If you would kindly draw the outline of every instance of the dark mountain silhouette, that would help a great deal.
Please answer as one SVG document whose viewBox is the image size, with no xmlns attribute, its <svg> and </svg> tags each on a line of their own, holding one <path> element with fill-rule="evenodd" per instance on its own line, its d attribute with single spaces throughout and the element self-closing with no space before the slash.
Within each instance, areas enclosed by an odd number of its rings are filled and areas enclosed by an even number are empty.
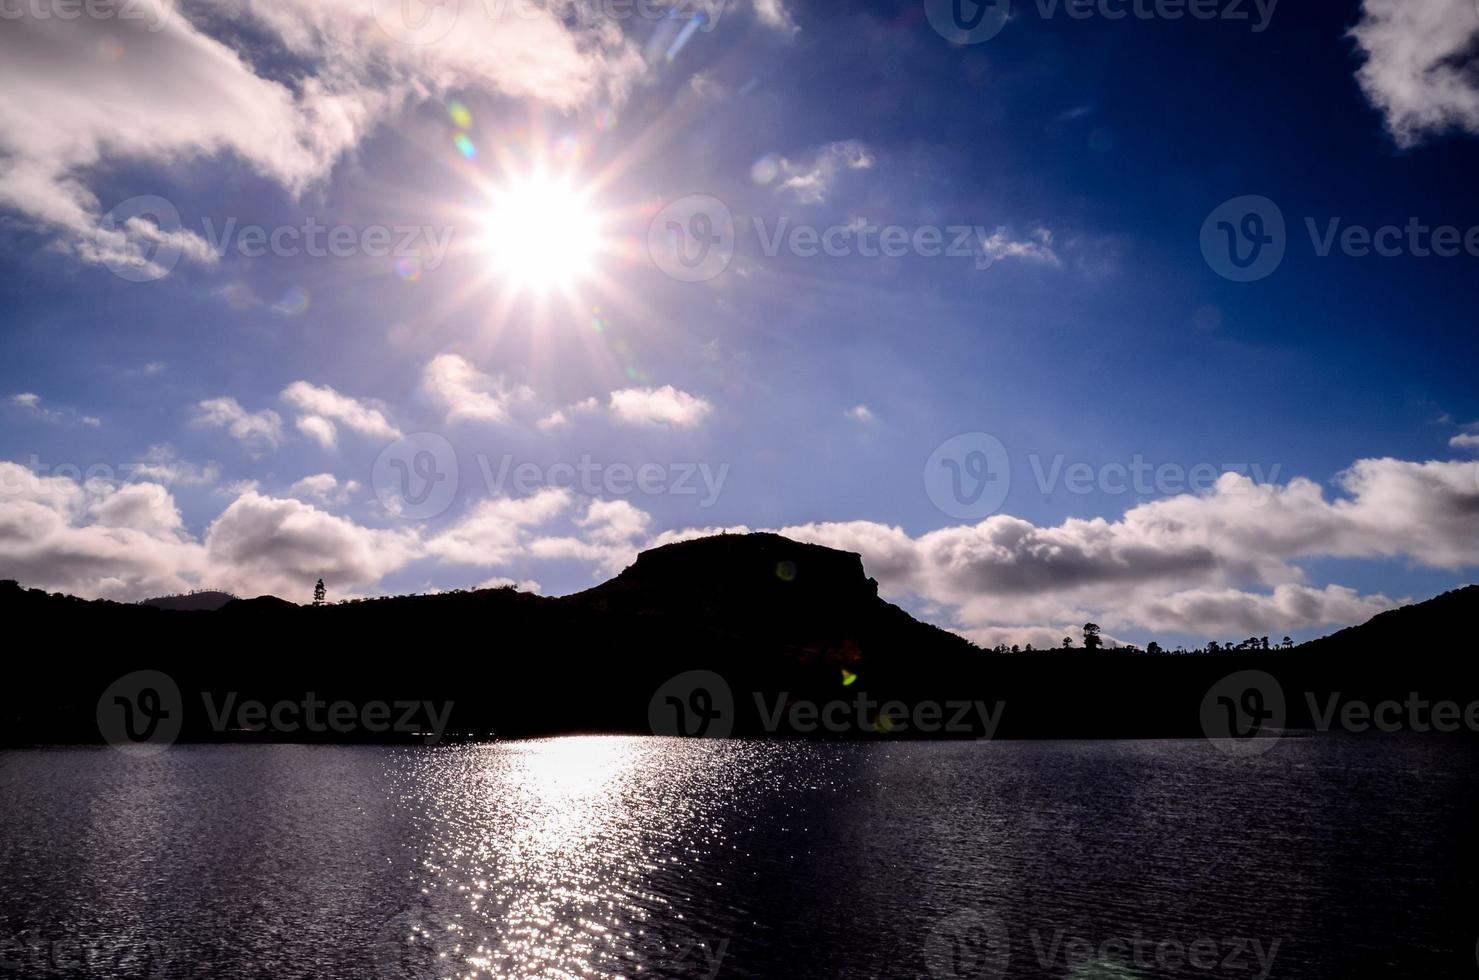
<svg viewBox="0 0 1479 980">
<path fill-rule="evenodd" d="M 648 732 L 654 695 L 672 676 L 700 669 L 721 675 L 731 695 L 734 734 L 877 736 L 879 704 L 895 700 L 909 710 L 922 703 L 1002 704 L 997 737 L 1128 737 L 1200 734 L 1202 701 L 1211 685 L 1234 670 L 1265 670 L 1281 683 L 1291 728 L 1310 724 L 1309 699 L 1321 704 L 1331 690 L 1373 698 L 1405 698 L 1410 691 L 1467 702 L 1478 698 L 1470 634 L 1479 606 L 1479 587 L 1469 587 L 1291 650 L 1159 656 L 1116 649 L 991 654 L 880 599 L 858 556 L 769 534 L 715 536 L 653 548 L 612 580 L 576 595 L 549 599 L 507 588 L 301 606 L 271 597 L 229 601 L 213 612 L 76 599 L 0 582 L 0 615 L 38 648 L 15 658 L 0 720 L 0 739 L 14 742 L 97 740 L 98 697 L 117 677 L 143 668 L 165 671 L 182 689 L 185 738 L 352 738 L 366 733 L 225 733 L 204 708 L 206 698 L 301 702 L 310 691 L 318 700 L 454 702 L 449 728 L 462 736 L 519 736 L 583 731 Z M 841 701 L 848 706 L 841 729 L 823 732 L 781 709 Z M 983 735 L 981 714 L 962 714 L 957 735 Z M 65 639 L 66 655 L 41 651 L 40 646 Z"/>
<path fill-rule="evenodd" d="M 141 604 L 165 610 L 186 611 L 214 611 L 235 600 L 235 596 L 226 592 L 210 590 L 202 590 L 182 594 L 144 599 Z"/>
</svg>

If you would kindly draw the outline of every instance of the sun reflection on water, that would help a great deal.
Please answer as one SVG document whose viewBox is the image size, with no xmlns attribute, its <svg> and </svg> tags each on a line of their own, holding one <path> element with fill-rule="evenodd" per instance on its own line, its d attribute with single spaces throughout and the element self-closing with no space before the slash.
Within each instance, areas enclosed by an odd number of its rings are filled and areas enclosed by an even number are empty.
<svg viewBox="0 0 1479 980">
<path fill-rule="evenodd" d="M 611 737 L 576 737 L 445 749 L 420 754 L 390 774 L 414 820 L 427 822 L 429 849 L 418 856 L 421 908 L 416 929 L 398 927 L 392 945 L 396 977 L 524 978 L 533 977 L 593 978 L 665 975 L 664 964 L 688 948 L 707 925 L 694 910 L 713 905 L 692 900 L 723 885 L 721 852 L 728 846 L 726 824 L 738 800 L 764 776 L 773 754 L 759 743 L 713 742 L 696 751 L 692 741 Z"/>
</svg>

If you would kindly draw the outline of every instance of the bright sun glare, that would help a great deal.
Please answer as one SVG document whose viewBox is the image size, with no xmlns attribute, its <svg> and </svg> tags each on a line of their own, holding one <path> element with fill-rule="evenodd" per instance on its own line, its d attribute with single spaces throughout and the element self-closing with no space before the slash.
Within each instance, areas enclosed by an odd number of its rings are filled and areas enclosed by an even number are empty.
<svg viewBox="0 0 1479 980">
<path fill-rule="evenodd" d="M 600 242 L 599 223 L 588 199 L 568 183 L 545 175 L 531 175 L 493 193 L 493 205 L 488 214 L 486 247 L 494 272 L 516 289 L 540 291 L 571 286 L 589 274 Z"/>
</svg>

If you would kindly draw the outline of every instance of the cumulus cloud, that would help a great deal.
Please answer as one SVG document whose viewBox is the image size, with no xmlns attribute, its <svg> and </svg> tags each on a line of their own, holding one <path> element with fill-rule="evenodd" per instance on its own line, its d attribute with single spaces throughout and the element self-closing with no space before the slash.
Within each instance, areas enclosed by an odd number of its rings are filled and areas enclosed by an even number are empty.
<svg viewBox="0 0 1479 980">
<path fill-rule="evenodd" d="M 775 528 L 789 537 L 861 553 L 867 571 L 891 599 L 917 599 L 928 616 L 943 619 L 977 642 L 1052 645 L 1087 621 L 1100 622 L 1108 635 L 1134 629 L 1227 639 L 1361 621 L 1403 600 L 1307 580 L 1301 562 L 1320 558 L 1393 559 L 1453 571 L 1479 566 L 1479 468 L 1471 462 L 1414 462 L 1385 458 L 1360 460 L 1337 477 L 1335 494 L 1307 479 L 1265 485 L 1229 472 L 1207 494 L 1174 496 L 1134 506 L 1118 519 L 1071 519 L 1045 527 L 1006 514 L 913 536 L 900 528 L 869 521 L 827 522 Z M 306 500 L 271 498 L 247 486 L 197 541 L 188 534 L 165 487 L 150 483 L 125 485 L 38 475 L 15 463 L 0 464 L 0 576 L 85 595 L 133 598 L 208 584 L 246 594 L 297 595 L 320 576 L 339 592 L 374 587 L 382 577 L 418 559 L 491 570 L 530 560 L 575 560 L 607 575 L 622 569 L 640 549 L 744 527 L 680 529 L 652 534 L 650 515 L 624 500 L 583 500 L 565 488 L 546 488 L 526 497 L 480 500 L 452 525 L 434 532 L 420 525 L 374 530 L 326 512 Z M 352 491 L 329 473 L 295 483 L 293 492 L 322 503 Z"/>
<path fill-rule="evenodd" d="M 306 502 L 316 500 L 326 504 L 341 505 L 348 503 L 362 487 L 357 481 L 349 480 L 341 481 L 331 473 L 321 473 L 305 477 L 293 483 L 289 489 L 289 494 Z"/>
<path fill-rule="evenodd" d="M 119 486 L 98 480 L 82 484 L 68 478 L 39 476 L 16 463 L 0 462 L 0 577 L 13 578 L 29 586 L 93 596 L 133 599 L 181 591 L 191 586 L 205 565 L 202 549 L 183 534 L 181 516 L 165 488 L 151 482 Z"/>
<path fill-rule="evenodd" d="M 509 420 L 510 403 L 530 399 L 533 393 L 526 387 L 509 388 L 502 380 L 480 372 L 467 359 L 455 354 L 442 354 L 430 361 L 423 371 L 422 389 L 446 410 L 446 419 L 449 423 L 461 420 L 502 423 Z"/>
<path fill-rule="evenodd" d="M 816 204 L 826 200 L 839 173 L 849 170 L 871 169 L 875 160 L 865 145 L 857 139 L 830 143 L 815 152 L 809 159 L 802 161 L 780 160 L 780 169 L 783 179 L 779 185 L 779 190 L 788 192 L 802 204 Z"/>
<path fill-rule="evenodd" d="M 544 488 L 530 496 L 522 498 L 496 498 L 479 502 L 459 521 L 427 542 L 427 553 L 450 563 L 480 566 L 495 566 L 507 564 L 524 553 L 530 529 L 543 525 L 566 512 L 574 500 L 570 491 L 563 488 Z"/>
<path fill-rule="evenodd" d="M 0 204 L 59 234 L 59 243 L 84 261 L 150 270 L 159 246 L 174 247 L 194 262 L 213 263 L 217 256 L 200 235 L 142 213 L 102 230 L 104 206 L 88 183 L 101 165 L 129 160 L 167 163 L 229 154 L 296 195 L 314 184 L 376 127 L 411 103 L 467 88 L 540 101 L 566 111 L 598 101 L 620 103 L 647 68 L 640 52 L 615 23 L 597 16 L 563 17 L 559 6 L 524 5 L 504 17 L 489 16 L 481 5 L 441 8 L 420 33 L 400 19 L 404 5 L 342 0 L 206 0 L 182 10 L 168 0 L 142 0 L 115 18 L 9 17 L 0 36 L 0 78 L 7 96 L 0 105 Z M 292 74 L 264 67 L 292 62 Z"/>
<path fill-rule="evenodd" d="M 275 448 L 280 444 L 282 435 L 282 419 L 276 412 L 269 409 L 254 413 L 247 412 L 234 397 L 222 397 L 203 401 L 197 404 L 192 422 L 197 426 L 223 428 L 250 451 L 255 452 Z"/>
<path fill-rule="evenodd" d="M 850 418 L 861 423 L 868 424 L 877 421 L 875 413 L 869 407 L 864 404 L 858 404 L 844 413 Z"/>
<path fill-rule="evenodd" d="M 639 550 L 639 541 L 646 534 L 651 515 L 623 500 L 591 500 L 584 515 L 574 519 L 573 523 L 584 532 L 582 536 L 542 536 L 529 541 L 528 550 L 533 557 L 544 559 L 569 559 L 591 564 L 599 573 L 614 575 L 634 561 Z"/>
<path fill-rule="evenodd" d="M 297 381 L 288 386 L 281 394 L 282 399 L 301 413 L 296 422 L 298 429 L 328 448 L 334 446 L 337 440 L 337 426 L 342 425 L 365 436 L 389 440 L 400 438 L 401 432 L 388 421 L 381 409 L 374 404 L 347 396 L 328 386 L 315 386 L 305 381 Z"/>
<path fill-rule="evenodd" d="M 1361 21 L 1350 31 L 1366 60 L 1356 75 L 1369 102 L 1383 113 L 1387 128 L 1399 146 L 1412 147 L 1427 136 L 1452 131 L 1479 134 L 1479 68 L 1474 57 L 1479 36 L 1479 15 L 1472 0 L 1363 0 Z"/>
<path fill-rule="evenodd" d="M 385 530 L 366 528 L 297 500 L 271 498 L 251 490 L 236 499 L 208 528 L 203 542 L 213 584 L 239 595 L 273 594 L 291 599 L 306 595 L 319 578 L 339 592 L 376 585 L 382 577 L 406 565 L 421 552 L 417 534 L 411 529 Z"/>
<path fill-rule="evenodd" d="M 658 388 L 630 388 L 611 392 L 609 406 L 613 417 L 621 422 L 640 425 L 665 424 L 678 428 L 692 428 L 700 424 L 711 412 L 713 406 L 707 400 L 668 385 Z"/>
<path fill-rule="evenodd" d="M 1298 561 L 1317 558 L 1403 558 L 1425 566 L 1450 570 L 1479 566 L 1479 484 L 1473 464 L 1372 459 L 1358 461 L 1336 480 L 1344 495 L 1331 499 L 1312 481 L 1297 478 L 1286 485 L 1261 485 L 1239 474 L 1225 473 L 1210 494 L 1177 496 L 1138 505 L 1116 521 L 1071 519 L 1050 528 L 1002 514 L 973 525 L 949 527 L 913 538 L 898 528 L 865 521 L 813 524 L 780 529 L 787 536 L 863 553 L 868 571 L 894 596 L 914 596 L 952 610 L 965 630 L 1093 620 L 1112 628 L 1176 629 L 1192 633 L 1224 628 L 1251 629 L 1256 621 L 1280 630 L 1352 622 L 1393 604 L 1385 595 L 1362 596 L 1334 587 L 1321 590 L 1307 587 Z"/>
</svg>

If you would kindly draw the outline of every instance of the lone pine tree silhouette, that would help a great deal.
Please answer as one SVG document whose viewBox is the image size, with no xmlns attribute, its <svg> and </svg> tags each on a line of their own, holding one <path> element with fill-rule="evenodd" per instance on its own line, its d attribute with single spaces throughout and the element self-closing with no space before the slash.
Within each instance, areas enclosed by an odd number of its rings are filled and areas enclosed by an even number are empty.
<svg viewBox="0 0 1479 980">
<path fill-rule="evenodd" d="M 93 708 L 101 690 L 130 670 L 160 669 L 177 681 L 185 699 L 184 738 L 219 738 L 205 720 L 201 692 L 237 692 L 241 700 L 300 700 L 310 691 L 323 700 L 452 700 L 451 730 L 480 736 L 648 730 L 648 701 L 670 677 L 695 669 L 718 673 L 734 694 L 736 735 L 790 734 L 786 723 L 766 725 L 757 706 L 785 700 L 970 701 L 1005 702 L 997 737 L 1106 737 L 1198 735 L 1200 701 L 1214 683 L 1238 669 L 1266 670 L 1284 686 L 1291 728 L 1311 723 L 1305 693 L 1404 698 L 1412 691 L 1466 703 L 1479 697 L 1472 646 L 1479 587 L 1470 586 L 1299 647 L 1153 656 L 1121 648 L 992 653 L 913 617 L 880 597 L 859 556 L 766 533 L 707 537 L 652 549 L 611 580 L 574 596 L 550 598 L 504 589 L 338 602 L 309 609 L 271 597 L 229 601 L 212 612 L 74 599 L 0 582 L 0 613 L 35 636 L 74 634 L 128 638 L 125 650 L 91 650 L 69 657 L 17 657 L 0 720 L 0 737 L 9 742 L 97 739 Z"/>
</svg>

